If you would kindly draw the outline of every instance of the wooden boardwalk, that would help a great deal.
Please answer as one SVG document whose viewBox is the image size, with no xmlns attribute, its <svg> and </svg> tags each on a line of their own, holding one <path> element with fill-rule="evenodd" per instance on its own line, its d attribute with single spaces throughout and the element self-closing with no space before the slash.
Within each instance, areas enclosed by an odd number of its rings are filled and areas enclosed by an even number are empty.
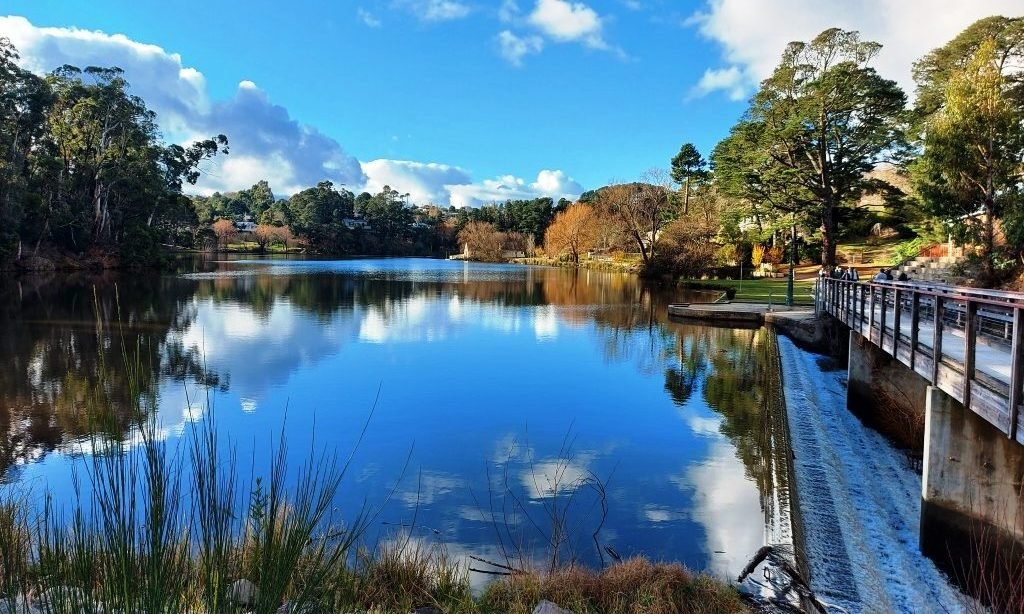
<svg viewBox="0 0 1024 614">
<path fill-rule="evenodd" d="M 821 278 L 816 289 L 816 311 L 830 314 L 995 426 L 1012 439 L 1024 443 L 1024 294 L 908 282 L 857 282 Z"/>
</svg>

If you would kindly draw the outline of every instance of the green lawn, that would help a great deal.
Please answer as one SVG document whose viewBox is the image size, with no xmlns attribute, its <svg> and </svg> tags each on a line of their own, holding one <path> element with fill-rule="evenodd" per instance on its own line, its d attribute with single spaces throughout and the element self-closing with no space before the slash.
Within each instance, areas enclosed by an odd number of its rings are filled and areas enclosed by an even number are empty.
<svg viewBox="0 0 1024 614">
<path fill-rule="evenodd" d="M 746 302 L 784 304 L 786 299 L 787 287 L 788 280 L 784 278 L 775 278 L 771 279 L 757 278 L 759 279 L 729 280 L 694 280 L 690 283 L 707 288 L 736 288 L 736 294 L 733 300 L 737 302 Z M 811 279 L 795 280 L 794 287 L 794 294 L 795 304 L 804 305 L 813 305 L 812 293 L 814 288 L 815 280 Z"/>
</svg>

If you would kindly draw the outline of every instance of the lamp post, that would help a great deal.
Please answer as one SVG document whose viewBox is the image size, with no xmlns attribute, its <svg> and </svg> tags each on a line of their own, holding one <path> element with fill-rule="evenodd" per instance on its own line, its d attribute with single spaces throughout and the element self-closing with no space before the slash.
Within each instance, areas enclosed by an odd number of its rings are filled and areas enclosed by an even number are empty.
<svg viewBox="0 0 1024 614">
<path fill-rule="evenodd" d="M 791 228 L 792 236 L 792 247 L 790 257 L 790 266 L 788 278 L 786 305 L 792 308 L 794 301 L 794 291 L 795 269 L 797 259 L 796 226 L 794 217 Z"/>
</svg>

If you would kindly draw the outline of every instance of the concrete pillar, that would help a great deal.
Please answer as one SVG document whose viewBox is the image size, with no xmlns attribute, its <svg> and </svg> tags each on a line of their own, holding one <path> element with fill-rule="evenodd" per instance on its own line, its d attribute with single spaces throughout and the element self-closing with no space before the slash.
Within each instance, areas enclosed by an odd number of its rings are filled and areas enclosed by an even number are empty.
<svg viewBox="0 0 1024 614">
<path fill-rule="evenodd" d="M 1024 478 L 1024 448 L 940 389 L 930 386 L 927 390 L 922 486 L 921 549 L 961 583 L 971 583 L 965 576 L 976 575 L 981 570 L 1000 570 L 1013 569 L 1005 561 L 1019 561 L 1024 551 L 1024 496 L 1021 491 Z"/>
<path fill-rule="evenodd" d="M 891 356 L 857 332 L 849 331 L 847 408 L 865 423 L 885 435 L 901 447 L 919 453 L 924 447 L 924 411 L 927 381 Z"/>
</svg>

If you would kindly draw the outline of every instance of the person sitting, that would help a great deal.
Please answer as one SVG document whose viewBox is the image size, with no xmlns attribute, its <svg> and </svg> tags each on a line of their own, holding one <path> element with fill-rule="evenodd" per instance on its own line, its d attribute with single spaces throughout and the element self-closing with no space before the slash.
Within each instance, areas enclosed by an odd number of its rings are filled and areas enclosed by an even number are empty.
<svg viewBox="0 0 1024 614">
<path fill-rule="evenodd" d="M 838 266 L 836 266 L 832 274 L 833 279 L 842 279 L 843 275 L 843 271 L 842 267 Z"/>
<path fill-rule="evenodd" d="M 872 279 L 873 282 L 884 282 L 890 279 L 887 275 L 886 269 L 882 268 L 879 272 L 874 275 Z"/>
<path fill-rule="evenodd" d="M 883 269 L 887 281 L 893 281 L 894 277 L 891 271 L 891 269 Z"/>
<path fill-rule="evenodd" d="M 896 281 L 905 282 L 909 281 L 909 277 L 906 272 L 901 270 L 898 276 L 896 277 Z"/>
</svg>

